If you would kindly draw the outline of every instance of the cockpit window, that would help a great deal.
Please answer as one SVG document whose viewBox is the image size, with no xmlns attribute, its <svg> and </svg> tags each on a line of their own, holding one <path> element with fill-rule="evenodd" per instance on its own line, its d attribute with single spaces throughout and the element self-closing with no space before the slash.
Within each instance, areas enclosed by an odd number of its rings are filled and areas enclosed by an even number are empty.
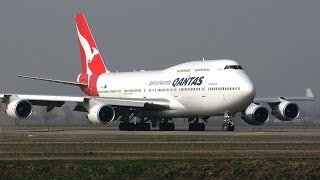
<svg viewBox="0 0 320 180">
<path fill-rule="evenodd" d="M 241 69 L 243 68 L 239 65 L 227 65 L 227 67 L 226 65 L 224 69 Z"/>
</svg>

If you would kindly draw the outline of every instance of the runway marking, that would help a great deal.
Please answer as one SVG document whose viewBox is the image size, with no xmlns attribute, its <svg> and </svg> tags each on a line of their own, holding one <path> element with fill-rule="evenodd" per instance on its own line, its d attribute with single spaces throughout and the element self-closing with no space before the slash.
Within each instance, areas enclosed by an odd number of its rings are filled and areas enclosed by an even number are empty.
<svg viewBox="0 0 320 180">
<path fill-rule="evenodd" d="M 33 134 L 29 134 L 28 137 L 39 137 L 39 135 Z"/>
<path fill-rule="evenodd" d="M 240 132 L 235 135 L 251 135 L 264 134 L 268 134 L 272 135 L 272 133 L 268 132 Z"/>
</svg>

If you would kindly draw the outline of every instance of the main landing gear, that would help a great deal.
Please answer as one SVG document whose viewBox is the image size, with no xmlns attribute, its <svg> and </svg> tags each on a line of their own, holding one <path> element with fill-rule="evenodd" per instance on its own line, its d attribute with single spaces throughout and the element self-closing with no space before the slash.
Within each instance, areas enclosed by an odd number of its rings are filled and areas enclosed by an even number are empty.
<svg viewBox="0 0 320 180">
<path fill-rule="evenodd" d="M 224 113 L 225 122 L 222 126 L 222 131 L 234 131 L 235 127 L 233 122 L 232 122 L 230 113 L 228 111 Z"/>
<path fill-rule="evenodd" d="M 167 121 L 171 120 L 173 119 L 171 119 L 165 118 L 159 125 L 159 130 L 162 131 L 173 131 L 175 130 L 175 126 L 174 123 L 170 123 Z"/>
<path fill-rule="evenodd" d="M 146 123 L 149 121 L 151 121 L 152 127 L 156 127 L 158 121 L 159 123 L 159 130 L 162 131 L 173 131 L 175 130 L 175 126 L 174 123 L 169 123 L 169 120 L 173 120 L 170 118 L 148 118 L 136 116 L 132 116 L 131 118 L 128 116 L 122 116 L 120 119 L 121 123 L 119 125 L 119 130 L 128 131 L 150 131 L 151 128 L 150 123 Z M 134 121 L 134 123 L 131 122 Z"/>
<path fill-rule="evenodd" d="M 141 118 L 136 117 L 140 120 L 139 121 L 138 123 L 131 123 L 132 118 L 129 118 L 129 116 L 122 116 L 120 121 L 122 121 L 119 125 L 119 130 L 128 131 L 150 131 L 151 128 L 150 123 L 146 123 L 145 119 L 143 117 Z"/>
<path fill-rule="evenodd" d="M 120 123 L 119 126 L 119 130 L 128 131 L 150 131 L 150 124 L 148 123 L 136 123 L 138 124 L 130 123 Z"/>
<path fill-rule="evenodd" d="M 192 118 L 188 118 L 189 123 L 190 122 L 193 121 L 193 122 L 189 124 L 189 131 L 205 131 L 205 124 L 203 123 L 199 123 L 199 117 L 194 117 Z M 208 118 L 209 117 L 203 117 L 202 120 L 206 122 Z"/>
</svg>

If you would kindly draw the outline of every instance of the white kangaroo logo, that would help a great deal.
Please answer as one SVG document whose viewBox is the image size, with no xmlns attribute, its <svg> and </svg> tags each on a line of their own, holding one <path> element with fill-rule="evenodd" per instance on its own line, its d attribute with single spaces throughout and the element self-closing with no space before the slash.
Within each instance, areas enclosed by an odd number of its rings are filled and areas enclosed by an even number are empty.
<svg viewBox="0 0 320 180">
<path fill-rule="evenodd" d="M 91 75 L 92 74 L 93 74 L 90 68 L 89 67 L 89 63 L 91 63 L 95 55 L 99 54 L 99 51 L 94 47 L 90 47 L 90 45 L 88 41 L 81 35 L 78 29 L 78 26 L 77 28 L 78 36 L 82 47 L 84 50 L 86 58 L 86 66 L 87 74 Z"/>
</svg>

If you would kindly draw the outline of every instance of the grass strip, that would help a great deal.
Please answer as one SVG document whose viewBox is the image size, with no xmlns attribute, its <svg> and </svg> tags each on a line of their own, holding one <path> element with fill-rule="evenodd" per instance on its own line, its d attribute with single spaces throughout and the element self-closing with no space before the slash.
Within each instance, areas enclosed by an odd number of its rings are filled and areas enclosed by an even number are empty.
<svg viewBox="0 0 320 180">
<path fill-rule="evenodd" d="M 10 161 L 4 160 L 0 161 L 0 178 L 3 179 L 217 179 L 307 179 L 320 179 L 320 158 L 306 158 L 239 158 L 235 159 L 229 158 L 220 158 L 218 159 L 170 159 L 154 160 L 150 159 L 138 160 L 40 160 L 36 161 L 32 160 L 16 160 Z"/>
</svg>

